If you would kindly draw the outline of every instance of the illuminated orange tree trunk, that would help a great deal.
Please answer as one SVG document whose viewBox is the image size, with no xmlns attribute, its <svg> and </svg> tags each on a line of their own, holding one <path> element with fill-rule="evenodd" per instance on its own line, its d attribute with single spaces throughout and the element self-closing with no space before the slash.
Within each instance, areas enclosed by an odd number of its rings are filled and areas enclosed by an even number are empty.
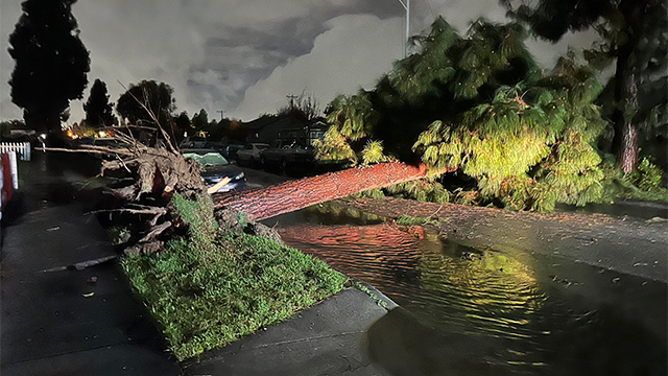
<svg viewBox="0 0 668 376">
<path fill-rule="evenodd" d="M 293 181 L 289 181 L 278 185 L 239 192 L 218 194 L 212 196 L 216 206 L 228 206 L 245 213 L 250 219 L 259 220 L 294 211 L 320 203 L 344 197 L 367 190 L 385 187 L 409 181 L 426 178 L 427 168 L 423 165 L 417 167 L 401 163 L 382 163 L 375 165 L 348 169 Z"/>
</svg>

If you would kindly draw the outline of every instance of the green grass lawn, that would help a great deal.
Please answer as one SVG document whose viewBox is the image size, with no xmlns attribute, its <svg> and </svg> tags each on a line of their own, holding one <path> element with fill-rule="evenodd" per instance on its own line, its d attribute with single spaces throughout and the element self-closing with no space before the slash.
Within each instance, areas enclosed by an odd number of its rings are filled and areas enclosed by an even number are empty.
<svg viewBox="0 0 668 376">
<path fill-rule="evenodd" d="M 213 217 L 213 206 L 209 198 L 190 202 L 177 195 L 174 200 L 177 211 L 183 220 L 190 225 L 189 237 L 171 241 L 164 252 L 157 254 L 125 257 L 122 264 L 133 286 L 161 326 L 178 360 L 189 358 L 206 351 L 224 346 L 265 326 L 285 320 L 294 314 L 340 291 L 348 279 L 313 257 L 269 239 L 245 234 L 232 234 L 219 231 Z"/>
</svg>

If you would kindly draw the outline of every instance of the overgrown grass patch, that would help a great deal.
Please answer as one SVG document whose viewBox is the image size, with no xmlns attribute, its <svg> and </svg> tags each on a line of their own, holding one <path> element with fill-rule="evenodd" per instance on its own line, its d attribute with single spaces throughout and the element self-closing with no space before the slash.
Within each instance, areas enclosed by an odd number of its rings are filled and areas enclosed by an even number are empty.
<svg viewBox="0 0 668 376">
<path fill-rule="evenodd" d="M 182 219 L 190 225 L 189 237 L 171 241 L 163 253 L 127 257 L 121 262 L 134 288 L 146 303 L 152 314 L 161 326 L 178 360 L 186 359 L 206 351 L 224 346 L 265 326 L 285 320 L 298 311 L 310 306 L 342 289 L 347 278 L 313 257 L 269 239 L 246 234 L 221 233 L 212 219 L 212 204 L 205 199 L 189 201 L 177 196 L 174 204 Z"/>
</svg>

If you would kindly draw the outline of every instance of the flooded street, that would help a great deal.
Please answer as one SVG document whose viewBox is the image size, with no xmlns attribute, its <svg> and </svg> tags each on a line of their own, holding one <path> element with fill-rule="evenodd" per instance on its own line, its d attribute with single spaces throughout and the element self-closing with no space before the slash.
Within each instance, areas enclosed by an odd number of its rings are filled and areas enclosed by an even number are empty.
<svg viewBox="0 0 668 376">
<path fill-rule="evenodd" d="M 310 209 L 266 221 L 270 225 L 277 225 L 286 243 L 317 257 L 354 279 L 366 282 L 378 288 L 401 306 L 373 325 L 368 332 L 368 353 L 373 360 L 395 375 L 502 375 L 506 374 L 549 375 L 666 375 L 667 291 L 665 283 L 602 269 L 560 257 L 505 248 L 480 250 L 445 239 L 419 226 L 402 226 L 382 222 L 379 218 L 340 208 L 334 211 Z"/>
</svg>

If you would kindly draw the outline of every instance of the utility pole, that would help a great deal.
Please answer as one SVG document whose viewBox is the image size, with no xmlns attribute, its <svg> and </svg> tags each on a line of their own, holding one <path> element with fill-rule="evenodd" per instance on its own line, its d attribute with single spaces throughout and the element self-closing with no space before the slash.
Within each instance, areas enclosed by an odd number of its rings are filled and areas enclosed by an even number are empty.
<svg viewBox="0 0 668 376">
<path fill-rule="evenodd" d="M 410 0 L 398 0 L 404 8 L 406 11 L 406 22 L 405 39 L 404 58 L 408 57 L 409 52 L 409 48 L 410 28 Z"/>
<path fill-rule="evenodd" d="M 223 114 L 224 112 L 223 110 L 219 110 L 216 112 L 220 113 L 220 119 L 222 122 L 223 118 Z"/>
<path fill-rule="evenodd" d="M 290 109 L 294 109 L 294 99 L 296 99 L 300 97 L 296 95 L 286 95 L 286 96 L 290 101 Z"/>
</svg>

